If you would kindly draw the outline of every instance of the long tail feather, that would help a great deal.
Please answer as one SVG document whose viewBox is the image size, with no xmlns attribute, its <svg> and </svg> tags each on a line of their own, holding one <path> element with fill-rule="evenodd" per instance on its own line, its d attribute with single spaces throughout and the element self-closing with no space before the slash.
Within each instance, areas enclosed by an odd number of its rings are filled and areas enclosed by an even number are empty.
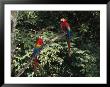
<svg viewBox="0 0 110 87">
<path fill-rule="evenodd" d="M 71 56 L 70 51 L 71 45 L 70 44 L 70 40 L 67 41 L 68 47 L 68 52 L 69 58 Z"/>
</svg>

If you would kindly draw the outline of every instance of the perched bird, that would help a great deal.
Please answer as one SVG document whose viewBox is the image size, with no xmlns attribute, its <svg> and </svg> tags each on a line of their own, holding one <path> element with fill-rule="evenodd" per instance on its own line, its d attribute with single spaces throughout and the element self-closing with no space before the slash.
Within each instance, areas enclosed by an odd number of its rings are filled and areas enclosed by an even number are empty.
<svg viewBox="0 0 110 87">
<path fill-rule="evenodd" d="M 32 57 L 34 61 L 34 67 L 39 63 L 38 56 L 42 48 L 44 43 L 43 42 L 42 36 L 39 36 L 37 40 L 36 41 L 35 46 L 33 52 Z"/>
<path fill-rule="evenodd" d="M 69 58 L 71 56 L 70 53 L 70 46 L 71 48 L 70 44 L 71 34 L 72 34 L 70 26 L 68 22 L 65 18 L 61 18 L 60 20 L 60 24 L 61 28 L 62 29 L 64 33 L 66 33 L 67 38 L 68 50 Z"/>
</svg>

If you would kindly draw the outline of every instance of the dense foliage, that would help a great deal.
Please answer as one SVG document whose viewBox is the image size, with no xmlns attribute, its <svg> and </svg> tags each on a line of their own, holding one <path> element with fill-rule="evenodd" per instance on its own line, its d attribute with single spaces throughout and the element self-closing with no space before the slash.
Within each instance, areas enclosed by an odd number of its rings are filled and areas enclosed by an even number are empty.
<svg viewBox="0 0 110 87">
<path fill-rule="evenodd" d="M 32 64 L 29 65 L 27 69 L 23 72 L 21 76 L 26 77 L 32 77 L 36 76 L 41 77 L 41 76 L 46 77 L 86 77 L 84 76 L 91 77 L 95 77 L 100 76 L 100 12 L 98 11 L 17 11 L 15 17 L 14 15 L 14 19 L 16 19 L 16 26 L 14 29 L 12 26 L 11 38 L 12 36 L 12 60 L 11 64 L 12 66 L 12 70 L 11 74 L 12 76 L 16 76 L 20 69 L 24 68 L 24 66 L 28 63 L 33 51 L 34 46 L 36 39 L 39 35 L 39 32 L 43 31 L 43 39 L 46 45 L 41 51 L 39 56 L 40 64 L 40 68 L 33 69 Z M 67 41 L 65 36 L 56 40 L 52 43 L 48 43 L 46 44 L 46 42 L 50 40 L 50 37 L 54 38 L 61 34 L 61 30 L 59 22 L 62 17 L 66 18 L 69 22 L 71 26 L 72 31 L 71 46 L 71 57 L 68 57 L 68 52 Z"/>
</svg>

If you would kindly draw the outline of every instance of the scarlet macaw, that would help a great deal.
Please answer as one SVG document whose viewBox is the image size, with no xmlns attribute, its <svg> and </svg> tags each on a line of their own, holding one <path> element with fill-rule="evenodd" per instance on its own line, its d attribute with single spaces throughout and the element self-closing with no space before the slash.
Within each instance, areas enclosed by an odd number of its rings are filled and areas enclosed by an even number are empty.
<svg viewBox="0 0 110 87">
<path fill-rule="evenodd" d="M 70 57 L 70 46 L 71 48 L 70 43 L 71 33 L 71 29 L 69 23 L 68 22 L 65 18 L 61 18 L 60 23 L 61 29 L 62 29 L 65 34 L 66 32 L 67 39 L 68 49 L 68 53 Z"/>
<path fill-rule="evenodd" d="M 35 47 L 33 51 L 32 58 L 34 58 L 34 66 L 38 64 L 39 63 L 38 56 L 42 48 L 44 43 L 43 44 L 43 40 L 41 36 L 40 35 L 36 41 L 35 46 Z"/>
</svg>

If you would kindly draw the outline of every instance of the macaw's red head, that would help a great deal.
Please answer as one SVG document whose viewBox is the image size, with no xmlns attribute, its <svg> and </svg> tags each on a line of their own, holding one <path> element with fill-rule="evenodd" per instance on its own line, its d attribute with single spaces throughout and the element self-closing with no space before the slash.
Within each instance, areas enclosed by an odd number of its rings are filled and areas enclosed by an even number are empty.
<svg viewBox="0 0 110 87">
<path fill-rule="evenodd" d="M 42 36 L 39 36 L 36 42 L 36 44 L 42 46 L 43 44 L 43 40 Z"/>
</svg>

